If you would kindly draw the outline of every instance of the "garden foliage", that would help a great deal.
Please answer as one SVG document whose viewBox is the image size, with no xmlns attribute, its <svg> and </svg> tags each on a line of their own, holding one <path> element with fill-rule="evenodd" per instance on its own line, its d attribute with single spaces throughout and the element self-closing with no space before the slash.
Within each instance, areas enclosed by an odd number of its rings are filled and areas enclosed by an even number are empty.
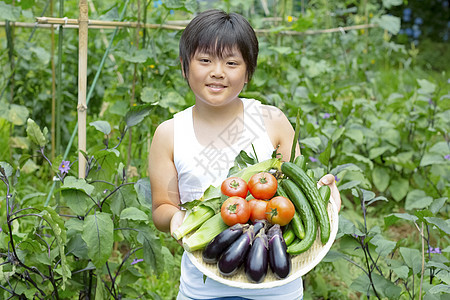
<svg viewBox="0 0 450 300">
<path fill-rule="evenodd" d="M 191 18 L 194 12 L 211 6 L 241 13 L 258 29 L 271 29 L 259 36 L 260 50 L 257 72 L 241 94 L 281 108 L 294 125 L 300 111 L 300 147 L 317 179 L 325 173 L 334 173 L 343 200 L 337 240 L 325 260 L 304 277 L 305 299 L 446 299 L 450 293 L 449 235 L 450 103 L 448 64 L 430 65 L 422 55 L 420 45 L 398 44 L 395 39 L 401 28 L 401 19 L 388 14 L 388 9 L 404 5 L 403 1 L 390 0 L 376 1 L 212 1 L 168 1 L 135 1 L 128 7 L 122 2 L 95 1 L 96 11 L 90 10 L 91 19 L 118 20 L 120 12 L 126 9 L 126 20 L 157 24 Z M 181 75 L 178 54 L 179 31 L 162 29 L 121 29 L 113 41 L 109 57 L 102 70 L 98 70 L 111 31 L 89 30 L 88 86 L 93 83 L 97 71 L 102 72 L 92 91 L 89 107 L 85 178 L 78 178 L 77 149 L 71 143 L 70 136 L 76 124 L 77 87 L 77 32 L 71 29 L 64 30 L 61 52 L 60 110 L 57 114 L 60 130 L 56 137 L 61 141 L 57 149 L 52 149 L 52 85 L 50 33 L 47 29 L 14 28 L 12 21 L 29 21 L 43 12 L 46 1 L 0 1 L 0 19 L 6 20 L 5 31 L 1 34 L 0 125 L 0 178 L 3 182 L 0 194 L 0 298 L 36 299 L 115 298 L 175 299 L 177 291 L 181 247 L 166 234 L 156 230 L 151 220 L 151 200 L 146 158 L 151 137 L 157 125 L 194 102 L 193 96 Z M 287 35 L 284 31 L 303 32 L 310 30 L 342 27 L 336 33 Z M 77 19 L 77 1 L 65 1 L 65 16 Z M 343 27 L 368 23 L 378 27 L 350 30 Z M 263 7 L 262 2 L 270 2 L 273 6 Z"/>
</svg>

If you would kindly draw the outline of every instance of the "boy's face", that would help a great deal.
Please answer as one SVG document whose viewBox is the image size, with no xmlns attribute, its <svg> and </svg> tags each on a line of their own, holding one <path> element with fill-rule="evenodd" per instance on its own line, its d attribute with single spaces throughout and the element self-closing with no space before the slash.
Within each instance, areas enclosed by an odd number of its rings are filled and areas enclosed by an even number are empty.
<svg viewBox="0 0 450 300">
<path fill-rule="evenodd" d="M 197 101 L 202 101 L 213 106 L 219 106 L 224 105 L 236 99 L 247 81 L 247 70 L 245 62 L 239 50 L 235 47 L 229 51 L 225 51 L 223 57 L 218 57 L 214 54 L 197 51 L 191 59 L 189 67 L 189 74 L 186 74 L 190 87 L 195 95 Z"/>
</svg>

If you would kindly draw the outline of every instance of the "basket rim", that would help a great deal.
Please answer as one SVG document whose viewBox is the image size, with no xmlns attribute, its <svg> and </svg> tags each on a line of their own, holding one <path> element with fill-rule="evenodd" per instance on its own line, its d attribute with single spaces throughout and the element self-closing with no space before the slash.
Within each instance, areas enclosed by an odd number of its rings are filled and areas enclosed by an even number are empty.
<svg viewBox="0 0 450 300">
<path fill-rule="evenodd" d="M 188 258 L 197 269 L 209 278 L 229 286 L 248 289 L 260 289 L 276 287 L 289 283 L 311 271 L 315 266 L 319 264 L 331 248 L 336 238 L 338 229 L 338 209 L 334 199 L 331 195 L 328 207 L 328 209 L 331 213 L 330 219 L 332 219 L 330 237 L 327 243 L 319 247 L 320 249 L 306 257 L 311 257 L 314 253 L 314 258 L 308 263 L 289 275 L 287 278 L 282 279 L 278 279 L 271 281 L 259 283 L 245 282 L 232 280 L 232 277 L 228 278 L 222 277 L 213 272 L 214 268 L 217 268 L 215 264 L 205 266 L 193 253 L 186 251 Z M 242 270 L 237 271 L 242 273 Z"/>
</svg>

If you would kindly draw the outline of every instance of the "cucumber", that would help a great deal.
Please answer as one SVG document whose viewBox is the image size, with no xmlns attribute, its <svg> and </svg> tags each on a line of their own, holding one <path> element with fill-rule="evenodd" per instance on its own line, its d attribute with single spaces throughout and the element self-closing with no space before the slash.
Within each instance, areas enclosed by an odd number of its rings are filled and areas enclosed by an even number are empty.
<svg viewBox="0 0 450 300">
<path fill-rule="evenodd" d="M 293 219 L 292 219 L 290 223 L 291 223 L 292 226 L 291 226 L 296 237 L 297 237 L 300 239 L 304 239 L 305 235 L 305 229 L 300 216 L 296 209 Z"/>
<path fill-rule="evenodd" d="M 293 242 L 296 237 L 291 225 L 290 227 L 289 223 L 284 229 L 283 234 L 283 239 L 284 239 L 287 246 L 288 246 Z"/>
<path fill-rule="evenodd" d="M 319 192 L 322 197 L 324 201 L 323 202 L 325 206 L 326 209 L 328 205 L 328 204 L 331 194 L 331 190 L 329 186 L 327 185 L 322 185 L 324 186 L 319 187 Z"/>
<path fill-rule="evenodd" d="M 306 170 L 306 160 L 304 156 L 302 155 L 300 155 L 295 158 L 294 163 L 300 167 L 304 170 Z"/>
<path fill-rule="evenodd" d="M 315 179 L 314 171 L 310 169 L 308 169 L 303 171 L 306 171 L 306 173 L 312 180 L 316 180 Z"/>
<path fill-rule="evenodd" d="M 327 210 L 325 209 L 325 205 L 323 205 L 324 200 L 320 194 L 316 184 L 302 169 L 293 163 L 288 162 L 284 162 L 281 167 L 282 172 L 289 178 L 298 185 L 303 192 L 310 204 L 313 210 L 319 224 L 321 241 L 324 245 L 329 239 L 330 235 L 330 222 Z M 285 186 L 285 190 L 287 190 Z"/>
<path fill-rule="evenodd" d="M 286 192 L 281 185 L 281 181 L 282 181 L 281 179 L 278 183 L 277 190 L 277 192 L 276 192 L 278 196 L 282 196 L 286 198 L 289 198 L 287 194 L 286 193 Z"/>
<path fill-rule="evenodd" d="M 291 227 L 294 233 L 298 238 L 303 239 L 305 235 L 305 229 L 300 216 L 298 213 L 297 208 L 296 210 L 293 218 L 290 222 Z M 288 196 L 286 192 L 284 189 L 281 184 L 281 180 L 277 188 L 277 194 L 280 196 L 286 197 L 286 198 L 290 199 L 289 194 Z"/>
<path fill-rule="evenodd" d="M 287 252 L 294 255 L 304 252 L 309 249 L 314 242 L 317 236 L 317 222 L 311 207 L 308 201 L 298 186 L 292 181 L 288 179 L 284 179 L 281 183 L 284 189 L 290 198 L 289 198 L 293 203 L 300 216 L 304 221 L 305 231 L 305 235 L 303 239 L 297 243 L 288 246 Z"/>
</svg>

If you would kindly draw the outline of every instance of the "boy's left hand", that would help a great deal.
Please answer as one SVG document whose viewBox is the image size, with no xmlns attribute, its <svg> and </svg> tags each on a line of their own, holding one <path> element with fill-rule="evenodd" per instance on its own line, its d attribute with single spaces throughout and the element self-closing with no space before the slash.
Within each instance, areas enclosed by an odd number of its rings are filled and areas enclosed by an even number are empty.
<svg viewBox="0 0 450 300">
<path fill-rule="evenodd" d="M 336 185 L 335 179 L 334 175 L 330 174 L 325 174 L 319 181 L 319 186 L 326 185 L 328 185 L 329 186 L 331 191 L 331 195 L 334 200 L 336 205 L 337 205 L 338 211 L 340 210 L 341 206 L 341 200 L 340 193 Z"/>
</svg>

